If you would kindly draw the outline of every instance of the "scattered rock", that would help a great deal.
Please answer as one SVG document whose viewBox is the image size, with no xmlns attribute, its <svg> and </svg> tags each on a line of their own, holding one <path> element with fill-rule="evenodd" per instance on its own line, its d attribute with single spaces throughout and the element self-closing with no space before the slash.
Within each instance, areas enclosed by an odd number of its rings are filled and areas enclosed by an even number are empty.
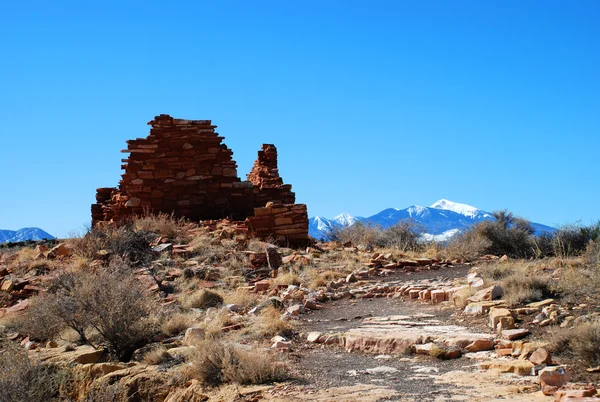
<svg viewBox="0 0 600 402">
<path fill-rule="evenodd" d="M 521 339 L 525 337 L 530 334 L 530 331 L 526 329 L 510 329 L 506 330 L 502 330 L 501 335 L 502 333 L 502 338 L 509 340 L 514 340 Z"/>
<path fill-rule="evenodd" d="M 550 393 L 550 389 L 544 392 L 544 387 L 555 387 L 559 388 L 566 384 L 571 379 L 571 375 L 566 366 L 550 366 L 552 367 L 547 367 L 541 370 L 539 374 L 539 378 L 540 384 L 545 395 L 552 395 L 556 390 Z"/>
<path fill-rule="evenodd" d="M 524 360 L 494 360 L 480 363 L 480 368 L 484 370 L 496 370 L 503 373 L 513 373 L 521 375 L 529 375 L 533 367 L 534 369 L 534 364 L 528 361 Z"/>
<path fill-rule="evenodd" d="M 205 331 L 201 328 L 198 326 L 194 326 L 189 328 L 185 331 L 184 340 L 183 339 L 184 344 L 188 345 L 192 345 L 199 341 L 204 340 L 205 336 Z"/>
</svg>

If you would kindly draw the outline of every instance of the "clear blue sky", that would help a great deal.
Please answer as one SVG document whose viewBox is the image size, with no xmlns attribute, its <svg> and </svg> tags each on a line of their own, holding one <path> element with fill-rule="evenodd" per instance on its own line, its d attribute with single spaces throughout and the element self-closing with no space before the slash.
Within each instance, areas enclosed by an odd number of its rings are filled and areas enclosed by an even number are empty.
<svg viewBox="0 0 600 402">
<path fill-rule="evenodd" d="M 3 2 L 0 18 L 0 166 L 2 170 L 0 201 L 0 230 L 36 226 L 61 237 L 89 222 L 96 187 L 116 186 L 121 175 L 120 161 L 125 140 L 148 135 L 147 122 L 160 112 L 191 119 L 212 119 L 234 153 L 242 178 L 249 171 L 261 143 L 276 143 L 280 154 L 280 172 L 286 183 L 292 183 L 299 202 L 308 203 L 309 214 L 331 217 L 343 211 L 367 217 L 385 208 L 431 204 L 441 197 L 490 210 L 505 208 L 532 220 L 550 225 L 582 220 L 585 224 L 600 218 L 600 23 L 600 1 L 190 1 L 20 1 Z"/>
</svg>

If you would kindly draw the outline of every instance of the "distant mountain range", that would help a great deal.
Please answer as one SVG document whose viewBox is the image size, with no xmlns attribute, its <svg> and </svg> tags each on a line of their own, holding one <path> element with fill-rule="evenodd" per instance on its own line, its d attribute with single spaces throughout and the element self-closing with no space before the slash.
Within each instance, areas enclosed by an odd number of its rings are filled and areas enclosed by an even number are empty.
<svg viewBox="0 0 600 402">
<path fill-rule="evenodd" d="M 20 242 L 30 240 L 35 240 L 54 239 L 55 237 L 51 235 L 39 228 L 34 227 L 32 228 L 23 228 L 16 231 L 8 230 L 0 230 L 0 243 L 11 242 Z"/>
<path fill-rule="evenodd" d="M 459 233 L 464 232 L 473 225 L 482 221 L 495 219 L 491 213 L 483 211 L 470 205 L 453 202 L 442 198 L 429 207 L 414 205 L 404 209 L 388 208 L 370 217 L 356 217 L 343 213 L 331 219 L 316 216 L 309 219 L 309 234 L 315 239 L 324 239 L 332 228 L 338 228 L 350 226 L 357 222 L 374 225 L 378 225 L 385 229 L 390 227 L 401 221 L 411 221 L 424 230 L 423 238 L 427 240 L 444 241 Z M 553 233 L 557 229 L 538 223 L 531 223 L 537 235 L 546 232 Z"/>
</svg>

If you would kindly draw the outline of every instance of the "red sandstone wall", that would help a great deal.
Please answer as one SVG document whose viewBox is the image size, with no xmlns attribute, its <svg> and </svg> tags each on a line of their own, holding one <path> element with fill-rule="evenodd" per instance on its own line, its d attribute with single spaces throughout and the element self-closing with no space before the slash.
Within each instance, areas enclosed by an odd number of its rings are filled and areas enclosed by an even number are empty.
<svg viewBox="0 0 600 402">
<path fill-rule="evenodd" d="M 237 164 L 232 158 L 233 152 L 221 141 L 225 138 L 218 136 L 210 120 L 189 120 L 177 119 L 161 114 L 148 123 L 151 127 L 149 137 L 126 141 L 129 147 L 121 152 L 130 153 L 121 167 L 125 170 L 118 188 L 98 188 L 96 197 L 97 203 L 92 205 L 92 224 L 102 221 L 118 221 L 130 215 L 151 212 L 173 213 L 194 220 L 229 218 L 241 220 L 254 215 L 255 208 L 264 207 L 268 201 L 280 204 L 294 204 L 296 198 L 289 185 L 285 185 L 278 172 L 276 147 L 271 144 L 264 144 L 248 177 L 248 181 L 241 181 L 237 174 Z M 308 230 L 308 220 L 306 216 L 306 234 Z"/>
</svg>

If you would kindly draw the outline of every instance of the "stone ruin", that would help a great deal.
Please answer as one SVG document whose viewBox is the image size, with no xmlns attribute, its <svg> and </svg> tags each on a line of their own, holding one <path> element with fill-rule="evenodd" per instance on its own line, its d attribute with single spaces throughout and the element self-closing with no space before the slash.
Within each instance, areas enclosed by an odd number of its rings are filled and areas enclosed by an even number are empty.
<svg viewBox="0 0 600 402">
<path fill-rule="evenodd" d="M 92 227 L 103 221 L 118 223 L 133 215 L 162 212 L 196 221 L 227 218 L 240 221 L 244 219 L 249 231 L 260 238 L 272 238 L 283 244 L 304 245 L 309 243 L 307 207 L 303 204 L 295 204 L 295 195 L 291 190 L 291 185 L 284 184 L 278 172 L 276 146 L 264 143 L 246 182 L 238 177 L 236 162 L 232 158 L 233 152 L 221 141 L 225 138 L 218 135 L 210 120 L 191 120 L 175 119 L 168 115 L 159 115 L 148 123 L 152 128 L 148 137 L 127 141 L 128 147 L 121 152 L 130 154 L 128 158 L 122 159 L 124 172 L 118 188 L 97 188 L 96 203 L 91 205 Z"/>
</svg>

